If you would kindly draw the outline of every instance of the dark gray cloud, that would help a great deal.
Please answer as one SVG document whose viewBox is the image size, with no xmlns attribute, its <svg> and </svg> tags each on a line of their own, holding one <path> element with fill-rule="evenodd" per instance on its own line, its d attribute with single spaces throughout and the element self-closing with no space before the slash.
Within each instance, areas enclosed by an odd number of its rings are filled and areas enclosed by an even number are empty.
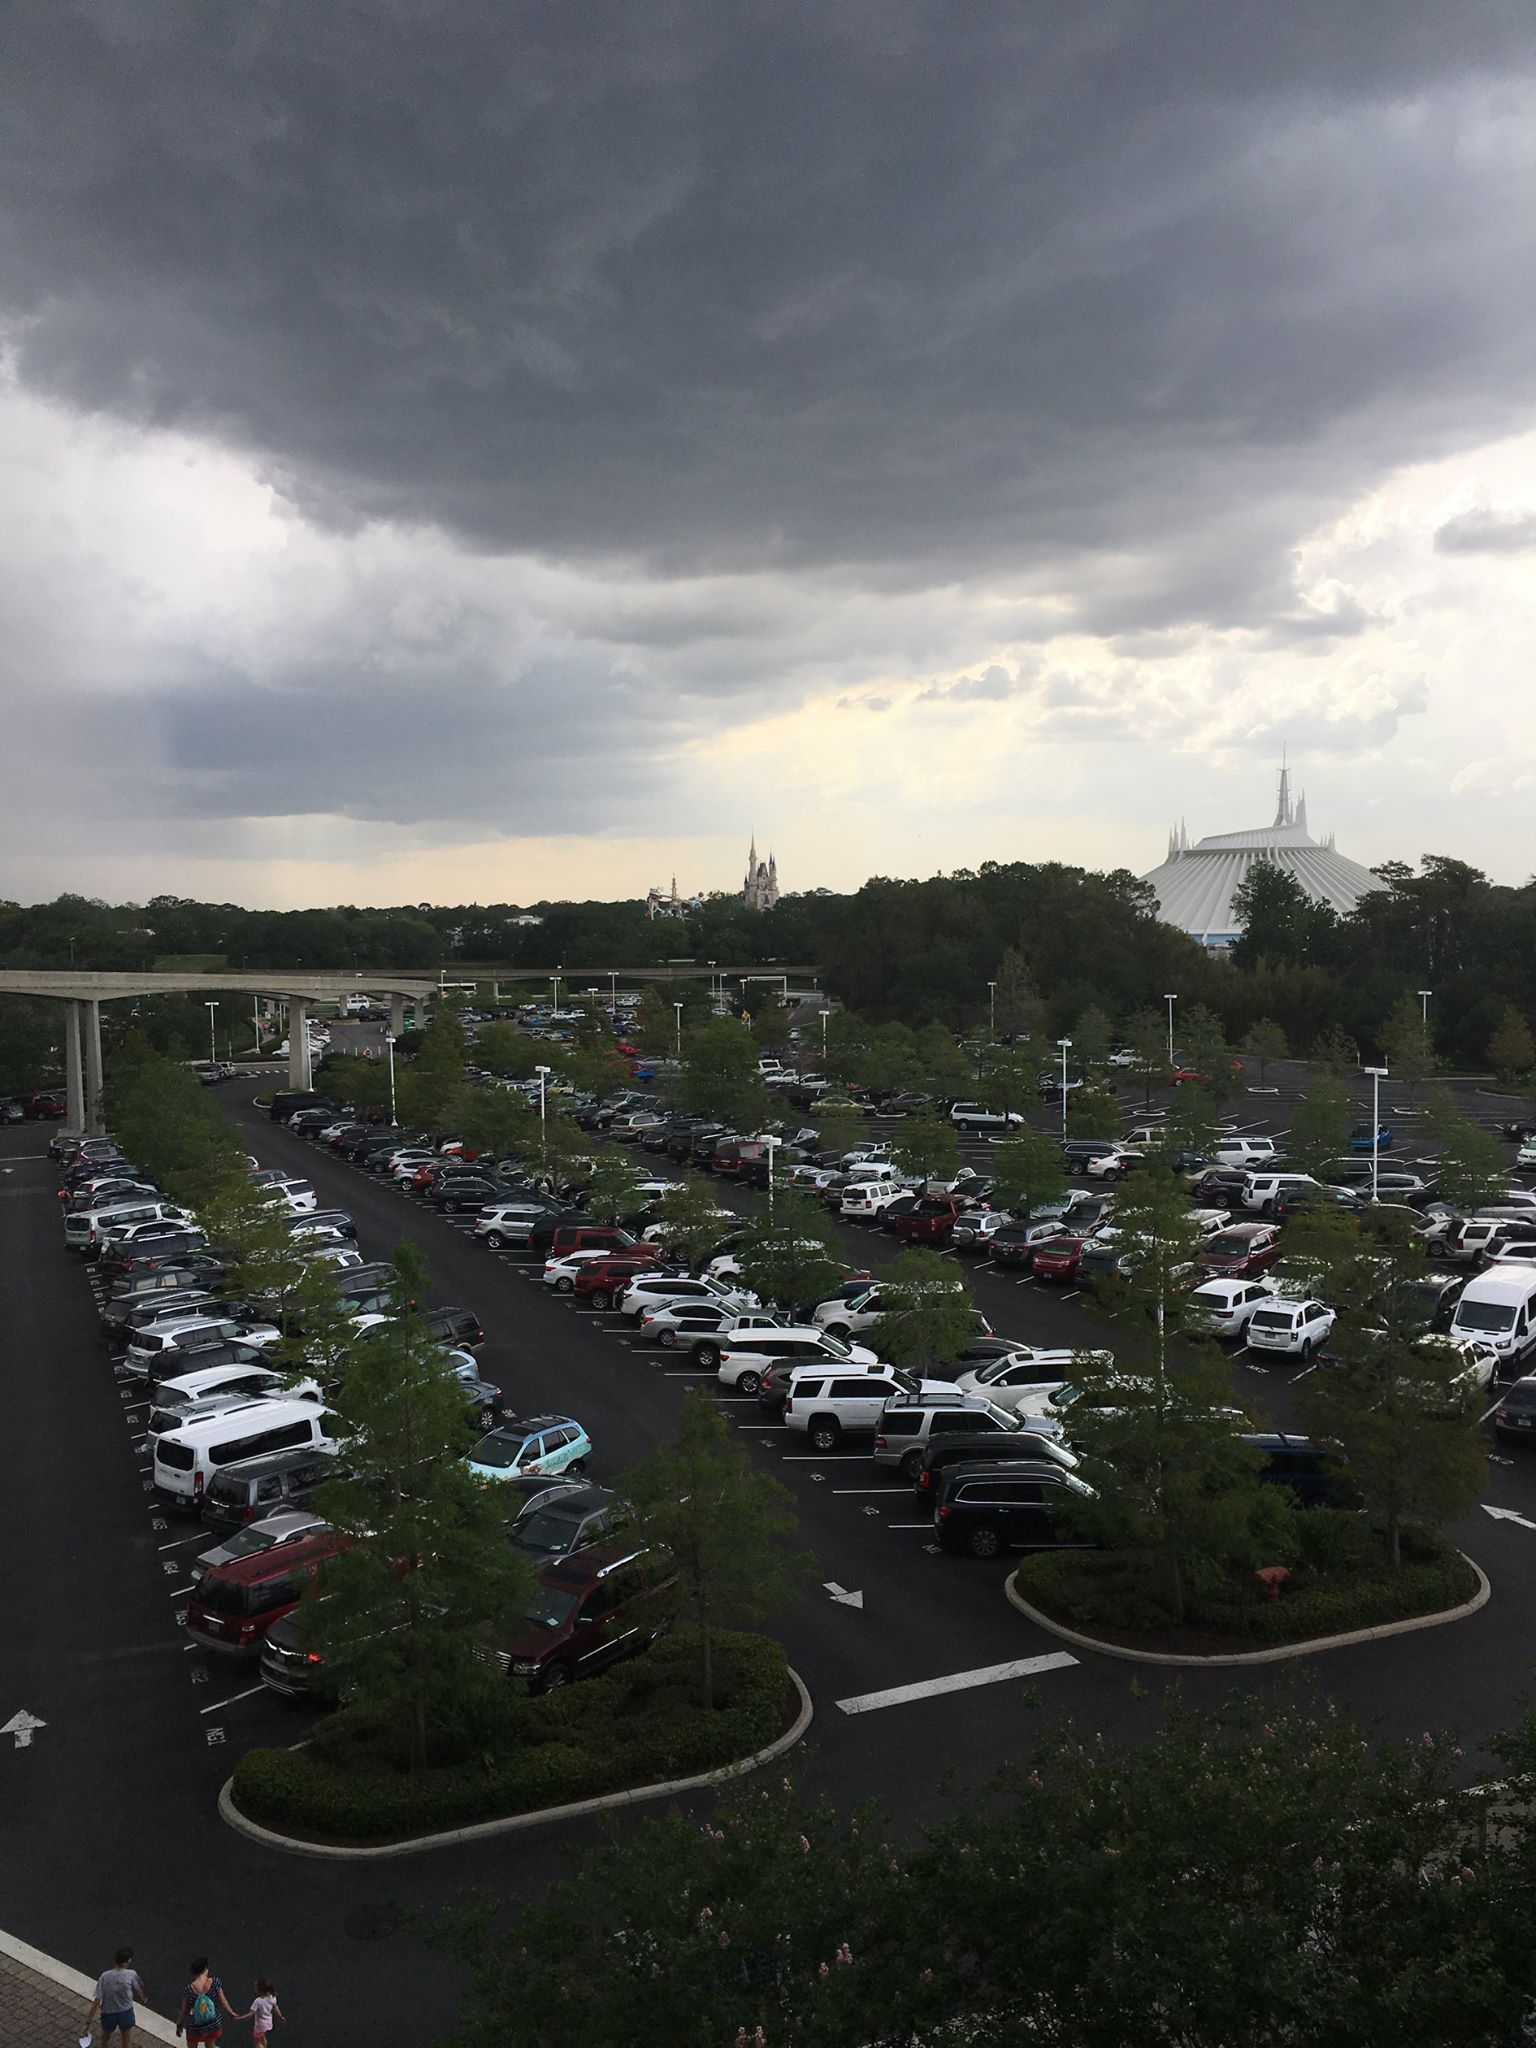
<svg viewBox="0 0 1536 2048">
<path fill-rule="evenodd" d="M 1273 603 L 1288 526 L 1224 541 L 1236 505 L 1352 487 L 1364 465 L 1500 426 L 1530 394 L 1533 269 L 1523 258 L 1529 167 L 1454 146 L 1486 82 L 1527 76 L 1536 20 L 1517 0 L 1447 11 L 1437 0 L 1135 5 L 1126 0 L 971 11 L 927 0 L 565 7 L 487 0 L 262 0 L 235 9 L 177 0 L 15 0 L 0 35 L 7 140 L 0 168 L 0 291 L 26 381 L 77 404 L 217 433 L 256 453 L 310 514 L 345 525 L 378 517 L 437 520 L 478 548 L 641 554 L 663 572 L 773 562 L 996 568 L 1137 545 L 1143 569 L 1084 613 L 1094 630 L 1135 630 L 1210 608 L 1243 615 Z"/>
<path fill-rule="evenodd" d="M 1440 553 L 1506 555 L 1524 552 L 1536 547 L 1536 511 L 1479 509 L 1456 515 L 1437 528 L 1434 538 L 1435 549 Z"/>
</svg>

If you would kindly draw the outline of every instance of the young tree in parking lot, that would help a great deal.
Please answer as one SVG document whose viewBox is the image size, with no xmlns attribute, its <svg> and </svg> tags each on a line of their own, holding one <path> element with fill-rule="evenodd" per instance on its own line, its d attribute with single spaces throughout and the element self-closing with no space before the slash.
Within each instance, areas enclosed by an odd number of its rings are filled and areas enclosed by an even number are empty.
<svg viewBox="0 0 1536 2048">
<path fill-rule="evenodd" d="M 109 1125 L 125 1154 L 170 1195 L 196 1209 L 244 1166 L 244 1141 L 188 1067 L 151 1052 L 129 1065 L 115 1065 L 109 1074 L 106 1106 Z"/>
<path fill-rule="evenodd" d="M 1153 1092 L 1166 1085 L 1170 1071 L 1166 1019 L 1156 1011 L 1148 1009 L 1135 1013 L 1126 1029 L 1126 1045 L 1133 1059 L 1131 1071 L 1143 1090 L 1144 1105 L 1150 1105 Z"/>
<path fill-rule="evenodd" d="M 864 1142 L 868 1134 L 863 1116 L 857 1110 L 832 1108 L 824 1111 L 815 1108 L 812 1112 L 821 1149 L 834 1154 L 839 1158 Z"/>
<path fill-rule="evenodd" d="M 413 1061 L 397 1066 L 396 1089 L 401 1125 L 408 1129 L 441 1132 L 455 1129 L 465 1103 L 463 1037 L 455 1019 L 436 1013 Z"/>
<path fill-rule="evenodd" d="M 338 1102 L 350 1106 L 361 1117 L 372 1111 L 389 1110 L 390 1092 L 387 1059 L 380 1057 L 372 1060 L 348 1055 L 327 1056 L 315 1072 L 315 1085 Z"/>
<path fill-rule="evenodd" d="M 882 1024 L 871 1034 L 860 1058 L 853 1078 L 873 1095 L 883 1097 L 922 1087 L 923 1063 L 915 1034 L 903 1023 Z"/>
<path fill-rule="evenodd" d="M 1283 1141 L 1285 1158 L 1294 1169 L 1319 1177 L 1327 1166 L 1340 1160 L 1346 1154 L 1351 1120 L 1349 1094 L 1342 1081 L 1330 1072 L 1320 1074 L 1294 1108 L 1288 1133 Z"/>
<path fill-rule="evenodd" d="M 744 1284 L 764 1302 L 788 1311 L 800 1304 L 814 1304 L 831 1296 L 843 1280 L 844 1262 L 835 1229 L 821 1204 L 787 1190 L 777 1197 L 773 1211 L 757 1211 L 745 1219 L 744 1234 L 735 1254 Z"/>
<path fill-rule="evenodd" d="M 505 1505 L 496 1488 L 476 1481 L 464 1459 L 473 1435 L 462 1391 L 419 1314 L 404 1304 L 425 1294 L 425 1267 L 418 1254 L 403 1247 L 396 1257 L 399 1311 L 394 1322 L 355 1350 L 331 1403 L 331 1429 L 339 1441 L 339 1476 L 317 1490 L 316 1508 L 351 1544 L 326 1567 L 304 1617 L 307 1634 L 351 1693 L 389 1719 L 410 1770 L 427 1764 L 433 1727 L 459 1723 L 477 1707 L 491 1712 L 505 1685 L 495 1659 L 499 1644 L 520 1615 L 531 1586 L 530 1568 L 505 1540 Z"/>
<path fill-rule="evenodd" d="M 959 1167 L 959 1143 L 955 1127 L 949 1119 L 929 1110 L 921 1110 L 905 1120 L 893 1145 L 893 1157 L 902 1170 L 925 1180 L 951 1180 Z"/>
<path fill-rule="evenodd" d="M 293 1219 L 272 1193 L 243 1170 L 228 1175 L 197 1207 L 198 1220 L 212 1245 L 226 1249 L 235 1259 L 229 1277 L 233 1295 L 246 1299 L 282 1327 L 287 1328 L 290 1301 L 309 1270 L 302 1255 L 302 1246 L 289 1227 Z"/>
<path fill-rule="evenodd" d="M 1432 1038 L 1420 1001 L 1410 993 L 1399 998 L 1379 1034 L 1384 1059 L 1396 1084 L 1406 1088 L 1411 1099 L 1416 1097 L 1419 1087 L 1434 1071 L 1437 1063 Z"/>
<path fill-rule="evenodd" d="M 752 1014 L 751 1032 L 760 1055 L 781 1055 L 790 1043 L 790 1013 L 778 1002 L 759 999 L 759 1005 Z"/>
<path fill-rule="evenodd" d="M 944 1025 L 935 1022 L 921 1028 L 916 1035 L 924 1073 L 920 1087 L 944 1105 L 966 1097 L 973 1086 L 973 1069 L 971 1060 Z"/>
<path fill-rule="evenodd" d="M 1024 954 L 1018 947 L 1006 947 L 996 969 L 996 987 L 989 994 L 989 1010 L 995 1021 L 995 1034 L 1001 1039 L 1038 1038 L 1044 1033 L 1046 1012 Z"/>
<path fill-rule="evenodd" d="M 965 1281 L 953 1262 L 938 1252 L 916 1248 L 901 1253 L 880 1280 L 882 1314 L 868 1337 L 880 1357 L 927 1376 L 946 1376 L 977 1335 L 977 1316 Z"/>
<path fill-rule="evenodd" d="M 685 1172 L 682 1182 L 668 1191 L 656 1204 L 656 1219 L 666 1226 L 664 1242 L 668 1249 L 681 1253 L 692 1266 L 703 1253 L 717 1242 L 730 1219 L 722 1211 L 709 1184 L 693 1172 Z"/>
<path fill-rule="evenodd" d="M 1489 1044 L 1489 1057 L 1498 1078 L 1506 1084 L 1512 1084 L 1528 1075 L 1536 1064 L 1536 1039 L 1522 1014 L 1512 1006 L 1506 1006 Z"/>
<path fill-rule="evenodd" d="M 1261 1086 L 1267 1078 L 1267 1066 L 1271 1061 L 1284 1060 L 1290 1056 L 1288 1040 L 1282 1027 L 1272 1019 L 1260 1018 L 1250 1026 L 1242 1042 L 1244 1058 L 1257 1065 Z"/>
<path fill-rule="evenodd" d="M 1208 1151 L 1215 1138 L 1217 1122 L 1216 1106 L 1203 1086 L 1195 1083 L 1184 1083 L 1175 1091 L 1169 1113 L 1161 1132 L 1161 1146 L 1169 1152 L 1185 1151 L 1203 1154 Z"/>
<path fill-rule="evenodd" d="M 467 1090 L 458 1132 L 466 1144 L 480 1157 L 497 1160 L 509 1156 L 527 1158 L 536 1156 L 539 1144 L 540 1124 L 537 1109 L 521 1092 L 492 1084 Z"/>
<path fill-rule="evenodd" d="M 1106 1550 L 1144 1561 L 1153 1595 L 1175 1625 L 1185 1619 L 1192 1574 L 1269 1561 L 1258 1553 L 1282 1539 L 1290 1513 L 1258 1479 L 1259 1457 L 1240 1441 L 1230 1365 L 1201 1335 L 1187 1284 L 1196 1232 L 1183 1186 L 1168 1170 L 1151 1163 L 1127 1181 L 1117 1197 L 1115 1218 L 1123 1269 L 1095 1289 L 1100 1310 L 1112 1319 L 1114 1354 L 1084 1351 L 1075 1362 L 1073 1378 L 1084 1396 L 1072 1417 L 1072 1437 L 1084 1454 L 1083 1475 L 1096 1494 L 1071 1503 L 1073 1525 Z"/>
<path fill-rule="evenodd" d="M 1360 1066 L 1360 1049 L 1357 1041 L 1340 1026 L 1334 1025 L 1314 1040 L 1311 1048 L 1310 1057 L 1325 1075 L 1340 1078 L 1350 1075 Z"/>
<path fill-rule="evenodd" d="M 715 1019 L 699 1028 L 686 1043 L 682 1094 L 684 1106 L 695 1115 L 715 1118 L 745 1132 L 759 1128 L 770 1114 L 770 1099 L 757 1071 L 757 1052 L 749 1031 L 734 1019 Z"/>
<path fill-rule="evenodd" d="M 1443 1087 L 1433 1091 L 1426 1108 L 1425 1130 L 1440 1148 L 1434 1171 L 1436 1195 L 1458 1208 L 1471 1209 L 1496 1200 L 1510 1185 L 1508 1153 L 1495 1136 L 1457 1111 L 1449 1089 Z"/>
<path fill-rule="evenodd" d="M 280 1367 L 293 1379 L 315 1378 L 325 1388 L 333 1387 L 350 1367 L 360 1336 L 353 1307 L 338 1290 L 335 1269 L 318 1260 L 303 1260 L 301 1273 L 283 1298 L 284 1334 L 268 1354 L 275 1366 Z"/>
<path fill-rule="evenodd" d="M 994 1148 L 990 1162 L 995 1203 L 1024 1219 L 1037 1207 L 1060 1200 L 1067 1193 L 1068 1181 L 1064 1159 L 1057 1139 L 1026 1125 L 1016 1134 Z"/>
<path fill-rule="evenodd" d="M 1107 1065 L 1111 1049 L 1112 1021 L 1106 1012 L 1097 1005 L 1092 1005 L 1077 1018 L 1070 1032 L 1074 1055 L 1081 1070 L 1088 1075 L 1100 1073 Z"/>
<path fill-rule="evenodd" d="M 510 1022 L 498 1021 L 482 1027 L 474 1043 L 474 1064 L 485 1072 L 505 1080 L 528 1080 L 533 1078 L 536 1067 L 544 1060 L 546 1048 Z"/>
<path fill-rule="evenodd" d="M 629 1040 L 650 1058 L 670 1058 L 675 1051 L 676 1031 L 676 1012 L 656 984 L 648 982 L 641 992 L 628 1031 Z"/>
<path fill-rule="evenodd" d="M 1205 1005 L 1197 1004 L 1190 1007 L 1180 1020 L 1185 1063 L 1204 1078 L 1200 1084 L 1218 1111 L 1244 1091 L 1245 1084 L 1241 1073 L 1234 1068 L 1233 1056 L 1220 1018 Z"/>
<path fill-rule="evenodd" d="M 845 1009 L 838 1009 L 825 1019 L 826 1028 L 823 1040 L 824 1051 L 818 1055 L 817 1066 L 822 1075 L 844 1086 L 859 1084 L 871 1034 L 863 1019 Z"/>
<path fill-rule="evenodd" d="M 1409 1227 L 1376 1228 L 1368 1236 L 1354 1219 L 1342 1219 L 1303 1251 L 1316 1263 L 1319 1295 L 1339 1312 L 1329 1343 L 1337 1367 L 1311 1375 L 1301 1394 L 1301 1412 L 1307 1430 L 1340 1446 L 1365 1503 L 1380 1516 L 1387 1561 L 1394 1570 L 1401 1564 L 1403 1524 L 1412 1517 L 1439 1524 L 1471 1509 L 1486 1479 L 1486 1456 L 1474 1430 L 1478 1391 L 1463 1379 L 1464 1364 L 1448 1344 L 1424 1341 L 1429 1319 L 1424 1298 L 1414 1285 L 1426 1271 L 1424 1249 Z"/>
<path fill-rule="evenodd" d="M 593 1154 L 585 1194 L 585 1206 L 595 1219 L 603 1223 L 614 1224 L 642 1207 L 639 1193 L 640 1171 L 624 1151 L 612 1146 L 606 1146 Z"/>
<path fill-rule="evenodd" d="M 1002 1113 L 1022 1113 L 1039 1101 L 1038 1078 L 1041 1058 L 1028 1042 L 1005 1043 L 982 1047 L 980 1070 L 975 1085 L 976 1095 L 985 1108 Z"/>
<path fill-rule="evenodd" d="M 700 1650 L 700 1705 L 706 1713 L 713 1710 L 713 1634 L 717 1628 L 755 1623 L 772 1614 L 808 1576 L 813 1559 L 787 1549 L 798 1525 L 793 1498 L 778 1481 L 759 1469 L 709 1393 L 700 1389 L 686 1396 L 676 1437 L 657 1447 L 625 1476 L 625 1490 L 647 1539 L 676 1564 L 678 1616 L 698 1631 Z"/>
<path fill-rule="evenodd" d="M 1081 1087 L 1070 1092 L 1067 1103 L 1067 1127 L 1070 1135 L 1093 1138 L 1114 1138 L 1122 1128 L 1120 1107 L 1112 1092 L 1102 1087 L 1086 1083 Z"/>
</svg>

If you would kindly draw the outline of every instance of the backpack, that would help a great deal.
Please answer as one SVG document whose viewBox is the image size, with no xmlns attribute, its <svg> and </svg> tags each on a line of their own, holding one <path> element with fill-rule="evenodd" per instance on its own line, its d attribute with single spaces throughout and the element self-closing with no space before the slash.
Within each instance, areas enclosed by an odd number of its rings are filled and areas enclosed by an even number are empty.
<svg viewBox="0 0 1536 2048">
<path fill-rule="evenodd" d="M 200 2030 L 216 2025 L 218 2021 L 217 2007 L 211 1992 L 204 1990 L 195 1994 L 191 2001 L 186 2023 L 188 2027 Z"/>
</svg>

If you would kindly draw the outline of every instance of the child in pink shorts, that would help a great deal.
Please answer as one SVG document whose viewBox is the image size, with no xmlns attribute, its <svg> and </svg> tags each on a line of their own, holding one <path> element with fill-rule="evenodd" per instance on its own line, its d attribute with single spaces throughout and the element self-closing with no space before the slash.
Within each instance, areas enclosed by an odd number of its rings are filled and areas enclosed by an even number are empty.
<svg viewBox="0 0 1536 2048">
<path fill-rule="evenodd" d="M 248 2017 L 252 2019 L 255 2048 L 263 2048 L 268 2041 L 275 2022 L 282 2022 L 285 2018 L 278 2001 L 274 1986 L 270 1980 L 259 1979 Z"/>
</svg>

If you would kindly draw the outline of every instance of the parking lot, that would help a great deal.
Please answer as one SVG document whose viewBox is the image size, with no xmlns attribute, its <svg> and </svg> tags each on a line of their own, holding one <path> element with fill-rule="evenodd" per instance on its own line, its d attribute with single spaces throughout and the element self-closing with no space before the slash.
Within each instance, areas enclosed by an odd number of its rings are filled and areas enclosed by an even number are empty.
<svg viewBox="0 0 1536 2048">
<path fill-rule="evenodd" d="M 338 1866 L 274 1857 L 226 1831 L 215 1818 L 214 1795 L 239 1750 L 301 1739 L 308 1715 L 260 1688 L 255 1670 L 189 1646 L 178 1626 L 189 1556 L 208 1539 L 152 1505 L 136 1390 L 115 1380 L 100 1339 L 88 1275 L 61 1244 L 53 1170 L 35 1126 L 0 1132 L 0 1283 L 5 1295 L 12 1472 L 0 1508 L 10 1580 L 4 1718 L 21 1708 L 42 1722 L 28 1746 L 0 1753 L 11 1853 L 0 1872 L 0 1919 L 53 1954 L 92 1951 L 109 1927 L 158 1954 L 209 1948 L 228 1977 L 281 1968 L 298 2010 L 349 2011 L 357 2026 L 400 2033 L 402 2021 L 429 2024 L 451 1973 L 413 1952 L 408 2013 L 373 1947 L 401 1905 L 437 1904 L 466 1882 L 535 1886 L 558 1865 L 565 1837 L 540 1829 L 438 1857 Z M 748 1398 L 723 1396 L 726 1414 L 798 1500 L 803 1540 L 818 1557 L 817 1585 L 784 1620 L 783 1636 L 818 1708 L 805 1759 L 811 1782 L 844 1802 L 878 1794 L 908 1826 L 939 1808 L 950 1767 L 968 1784 L 1022 1754 L 1041 1713 L 1071 1715 L 1080 1726 L 1128 1733 L 1151 1725 L 1170 1674 L 1073 1652 L 1018 1617 L 1001 1596 L 1008 1568 L 939 1555 L 909 1487 L 877 1470 L 859 1439 L 819 1456 Z M 262 1163 L 303 1172 L 325 1204 L 350 1210 L 369 1258 L 409 1236 L 429 1255 L 434 1303 L 472 1306 L 487 1330 L 481 1368 L 519 1411 L 571 1413 L 593 1437 L 592 1477 L 609 1483 L 673 1426 L 685 1388 L 714 1378 L 638 1341 L 627 1321 L 581 1307 L 544 1289 L 536 1259 L 475 1244 L 469 1219 L 442 1217 L 265 1118 L 247 1078 L 223 1097 Z M 1494 1601 L 1471 1621 L 1259 1670 L 1250 1682 L 1287 1689 L 1314 1683 L 1395 1731 L 1456 1725 L 1476 1767 L 1480 1740 L 1516 1715 L 1536 1634 L 1536 1461 L 1493 1451 L 1484 1505 L 1454 1534 L 1493 1581 Z M 979 1259 L 960 1261 L 993 1328 L 1032 1343 L 1074 1346 L 1105 1341 L 1076 1289 L 1053 1289 Z M 1257 1418 L 1285 1424 L 1301 1367 L 1259 1366 L 1238 1354 L 1239 1396 Z M 1277 1068 L 1234 1118 L 1240 1128 L 1282 1135 L 1302 1076 Z M 842 1235 L 851 1265 L 879 1266 L 895 1248 L 874 1228 L 848 1225 Z M 1181 1680 L 1196 1698 L 1228 1691 L 1230 1675 L 1204 1672 Z M 1489 1122 L 1516 1113 L 1488 1097 L 1461 1105 Z M 764 1197 L 723 1185 L 721 1200 L 745 1209 Z M 972 1140 L 965 1155 L 981 1169 L 990 1148 Z M 1383 1119 L 1411 1129 L 1395 1101 Z"/>
</svg>

